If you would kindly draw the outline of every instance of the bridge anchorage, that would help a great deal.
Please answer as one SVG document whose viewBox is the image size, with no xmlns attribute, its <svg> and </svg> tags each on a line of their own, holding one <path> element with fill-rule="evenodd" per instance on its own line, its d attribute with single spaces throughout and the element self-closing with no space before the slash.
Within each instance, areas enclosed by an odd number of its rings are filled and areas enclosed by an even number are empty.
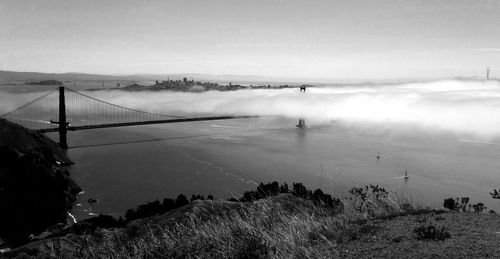
<svg viewBox="0 0 500 259">
<path fill-rule="evenodd" d="M 68 149 L 67 138 L 68 131 L 82 130 L 156 124 L 187 122 L 252 118 L 256 118 L 259 116 L 247 115 L 223 116 L 193 117 L 188 117 L 172 115 L 157 114 L 125 107 L 107 102 L 73 90 L 60 85 L 59 89 L 51 91 L 1 116 L 1 117 L 19 124 L 25 127 L 42 133 L 55 132 L 59 132 L 59 144 L 61 148 Z M 53 119 L 58 116 L 58 120 Z"/>
</svg>

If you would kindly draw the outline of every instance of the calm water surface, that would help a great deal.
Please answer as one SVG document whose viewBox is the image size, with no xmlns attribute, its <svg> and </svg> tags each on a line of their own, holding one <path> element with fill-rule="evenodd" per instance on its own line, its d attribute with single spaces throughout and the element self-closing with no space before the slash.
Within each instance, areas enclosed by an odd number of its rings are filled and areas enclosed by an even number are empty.
<svg viewBox="0 0 500 259">
<path fill-rule="evenodd" d="M 120 215 L 127 209 L 148 201 L 184 194 L 211 194 L 218 198 L 238 197 L 243 191 L 255 188 L 256 183 L 276 180 L 289 183 L 300 181 L 312 188 L 321 188 L 340 197 L 348 193 L 349 188 L 369 184 L 379 184 L 423 205 L 440 206 L 445 197 L 469 196 L 472 202 L 483 201 L 490 208 L 500 210 L 499 203 L 488 196 L 492 188 L 500 188 L 500 163 L 497 158 L 500 153 L 500 140 L 484 140 L 442 132 L 433 134 L 417 129 L 377 129 L 337 123 L 300 129 L 295 128 L 296 120 L 280 118 L 263 118 L 257 119 L 185 123 L 69 132 L 69 156 L 76 163 L 71 169 L 72 176 L 85 192 L 79 199 L 80 206 L 76 206 L 73 212 L 79 218 L 88 217 L 89 213 L 98 213 Z M 406 169 L 410 177 L 408 182 L 401 178 Z M 88 204 L 87 198 L 97 199 L 98 203 Z M 376 157 L 379 152 L 382 157 L 377 161 Z"/>
</svg>

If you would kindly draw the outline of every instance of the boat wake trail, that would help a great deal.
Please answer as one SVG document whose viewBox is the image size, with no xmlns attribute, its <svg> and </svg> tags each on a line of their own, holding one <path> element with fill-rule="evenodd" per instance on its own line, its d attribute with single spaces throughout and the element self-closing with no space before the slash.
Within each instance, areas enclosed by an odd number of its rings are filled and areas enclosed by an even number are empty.
<svg viewBox="0 0 500 259">
<path fill-rule="evenodd" d="M 491 145 L 496 145 L 500 146 L 500 143 L 495 142 L 483 141 L 479 140 L 463 139 L 458 140 L 461 142 L 472 143 L 482 144 Z"/>
<path fill-rule="evenodd" d="M 251 179 L 247 179 L 239 175 L 228 172 L 222 167 L 212 162 L 199 159 L 196 158 L 188 153 L 187 152 L 186 157 L 195 162 L 205 165 L 205 169 L 209 167 L 215 169 L 217 173 L 221 175 L 235 178 L 240 181 L 244 183 L 249 184 L 257 185 L 259 184 L 255 181 Z"/>
<path fill-rule="evenodd" d="M 234 126 L 222 125 L 213 124 L 209 126 L 212 126 L 210 127 L 221 128 L 227 128 L 242 129 L 246 129 L 246 127 L 238 127 Z"/>
</svg>

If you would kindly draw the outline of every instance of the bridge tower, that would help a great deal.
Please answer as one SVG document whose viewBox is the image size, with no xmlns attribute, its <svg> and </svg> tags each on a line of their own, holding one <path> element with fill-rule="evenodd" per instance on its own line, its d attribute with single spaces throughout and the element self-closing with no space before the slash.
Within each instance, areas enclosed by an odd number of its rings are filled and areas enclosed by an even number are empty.
<svg viewBox="0 0 500 259">
<path fill-rule="evenodd" d="M 59 89 L 59 119 L 60 120 L 56 121 L 51 120 L 50 122 L 53 124 L 58 124 L 59 141 L 59 146 L 64 149 L 68 149 L 67 140 L 67 127 L 69 124 L 66 119 L 65 98 L 65 91 L 64 86 L 60 86 Z"/>
<path fill-rule="evenodd" d="M 306 128 L 305 119 L 303 118 L 299 118 L 298 126 L 297 124 L 296 127 L 301 128 L 299 129 Z M 307 86 L 304 85 L 300 86 L 300 92 L 301 92 L 305 93 L 306 91 L 306 87 Z"/>
<path fill-rule="evenodd" d="M 60 140 L 59 144 L 61 148 L 66 149 L 68 148 L 67 141 L 67 129 L 68 123 L 66 120 L 65 98 L 65 92 L 64 86 L 60 86 L 59 89 L 59 127 L 58 131 L 59 131 Z"/>
<path fill-rule="evenodd" d="M 305 120 L 304 118 L 299 118 L 299 122 L 298 125 L 295 126 L 299 128 L 304 128 L 306 127 Z"/>
</svg>

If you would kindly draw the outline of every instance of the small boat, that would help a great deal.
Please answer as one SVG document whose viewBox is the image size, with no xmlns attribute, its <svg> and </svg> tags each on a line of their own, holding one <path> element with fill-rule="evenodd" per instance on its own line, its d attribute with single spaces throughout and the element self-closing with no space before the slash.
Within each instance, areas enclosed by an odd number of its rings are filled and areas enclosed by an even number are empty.
<svg viewBox="0 0 500 259">
<path fill-rule="evenodd" d="M 87 201 L 89 202 L 87 203 L 94 203 L 98 201 L 98 200 L 91 198 L 90 197 Z"/>
</svg>

